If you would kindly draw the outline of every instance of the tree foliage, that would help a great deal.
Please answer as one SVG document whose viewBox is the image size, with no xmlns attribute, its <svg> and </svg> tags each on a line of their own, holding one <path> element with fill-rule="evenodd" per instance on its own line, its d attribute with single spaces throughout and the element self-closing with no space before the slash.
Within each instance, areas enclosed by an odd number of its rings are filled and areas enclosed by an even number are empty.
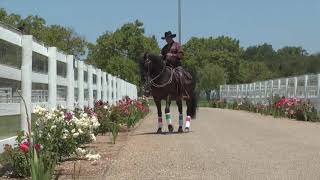
<svg viewBox="0 0 320 180">
<path fill-rule="evenodd" d="M 159 53 L 160 51 L 155 36 L 149 37 L 145 36 L 144 32 L 143 23 L 137 20 L 134 22 L 125 24 L 114 32 L 106 32 L 97 39 L 96 44 L 90 44 L 89 49 L 88 62 L 95 65 L 100 68 L 112 74 L 118 75 L 122 78 L 134 83 L 139 83 L 139 78 L 138 67 L 137 62 L 141 59 L 144 52 L 148 52 Z"/>
<path fill-rule="evenodd" d="M 84 56 L 87 49 L 87 42 L 84 37 L 79 36 L 73 29 L 65 27 L 58 25 L 47 25 L 45 20 L 42 17 L 30 15 L 25 18 L 23 18 L 19 15 L 13 13 L 9 14 L 3 9 L 0 9 L 0 21 L 5 22 L 3 23 L 9 24 L 16 28 L 20 29 L 25 34 L 30 34 L 48 46 L 55 46 L 60 50 L 66 53 L 75 55 L 79 59 Z"/>
</svg>

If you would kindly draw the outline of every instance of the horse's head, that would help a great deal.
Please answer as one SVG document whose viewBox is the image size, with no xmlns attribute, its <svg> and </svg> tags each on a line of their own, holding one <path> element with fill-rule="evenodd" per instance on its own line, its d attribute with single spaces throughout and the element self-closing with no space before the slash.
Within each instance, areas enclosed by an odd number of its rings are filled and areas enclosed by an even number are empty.
<svg viewBox="0 0 320 180">
<path fill-rule="evenodd" d="M 152 54 L 147 52 L 147 53 L 144 54 L 142 59 L 140 62 L 140 68 L 142 75 L 152 77 L 158 74 L 163 69 L 164 63 L 161 57 L 157 55 Z"/>
</svg>

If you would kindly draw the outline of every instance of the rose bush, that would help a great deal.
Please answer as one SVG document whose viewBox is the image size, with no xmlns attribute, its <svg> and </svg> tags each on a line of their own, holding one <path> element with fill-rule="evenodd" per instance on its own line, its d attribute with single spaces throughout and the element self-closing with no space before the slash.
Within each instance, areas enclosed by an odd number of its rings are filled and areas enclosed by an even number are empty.
<svg viewBox="0 0 320 180">
<path fill-rule="evenodd" d="M 50 111 L 43 107 L 37 106 L 33 111 L 34 120 L 30 131 L 26 133 L 22 131 L 18 133 L 15 146 L 6 145 L 3 157 L 12 170 L 11 175 L 18 177 L 31 177 L 37 179 L 37 177 L 50 177 L 54 169 L 56 163 L 58 163 L 62 160 L 73 156 L 84 157 L 89 160 L 97 161 L 102 157 L 98 154 L 93 154 L 91 152 L 81 148 L 84 144 L 86 144 L 96 140 L 96 135 L 100 133 L 104 134 L 111 131 L 113 142 L 115 143 L 120 127 L 125 125 L 128 129 L 132 127 L 149 112 L 148 101 L 144 98 L 137 100 L 131 100 L 128 96 L 113 106 L 101 101 L 96 102 L 94 108 L 85 107 L 84 109 L 76 109 L 71 111 L 61 106 L 50 110 Z"/>
<path fill-rule="evenodd" d="M 227 108 L 237 110 L 243 110 L 258 113 L 265 115 L 270 115 L 277 118 L 279 117 L 283 117 L 300 120 L 307 121 L 320 121 L 317 111 L 310 101 L 311 100 L 303 101 L 297 98 L 289 98 L 274 96 L 270 98 L 269 97 L 268 101 L 263 103 L 261 102 L 254 104 L 247 98 L 236 100 L 231 103 L 227 103 L 226 100 L 213 101 L 210 103 L 211 107 L 218 108 Z"/>
</svg>

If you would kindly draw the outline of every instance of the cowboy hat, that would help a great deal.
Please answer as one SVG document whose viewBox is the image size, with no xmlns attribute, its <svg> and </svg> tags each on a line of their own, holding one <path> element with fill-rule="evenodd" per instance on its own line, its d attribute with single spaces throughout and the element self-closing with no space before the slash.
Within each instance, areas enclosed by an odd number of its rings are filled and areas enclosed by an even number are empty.
<svg viewBox="0 0 320 180">
<path fill-rule="evenodd" d="M 176 34 L 172 34 L 172 33 L 173 32 L 169 31 L 164 33 L 164 37 L 161 37 L 161 39 L 166 39 L 167 37 L 171 37 L 172 38 L 176 37 Z"/>
</svg>

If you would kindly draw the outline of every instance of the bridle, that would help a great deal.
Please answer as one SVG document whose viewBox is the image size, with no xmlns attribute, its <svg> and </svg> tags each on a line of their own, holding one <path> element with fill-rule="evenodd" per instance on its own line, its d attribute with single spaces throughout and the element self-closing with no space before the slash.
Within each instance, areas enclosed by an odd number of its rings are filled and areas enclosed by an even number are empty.
<svg viewBox="0 0 320 180">
<path fill-rule="evenodd" d="M 161 72 L 153 78 L 150 80 L 149 81 L 149 82 L 153 87 L 160 88 L 164 87 L 171 83 L 173 78 L 173 69 L 170 67 L 166 66 L 166 61 L 167 60 L 163 61 L 163 68 Z M 169 80 L 166 83 L 162 84 L 158 84 L 154 82 L 157 79 L 162 75 L 166 68 L 169 68 L 171 73 Z M 150 60 L 148 55 L 147 54 L 145 64 L 147 64 L 148 70 L 148 78 L 151 77 L 151 73 L 150 69 L 152 68 L 152 61 Z"/>
</svg>

